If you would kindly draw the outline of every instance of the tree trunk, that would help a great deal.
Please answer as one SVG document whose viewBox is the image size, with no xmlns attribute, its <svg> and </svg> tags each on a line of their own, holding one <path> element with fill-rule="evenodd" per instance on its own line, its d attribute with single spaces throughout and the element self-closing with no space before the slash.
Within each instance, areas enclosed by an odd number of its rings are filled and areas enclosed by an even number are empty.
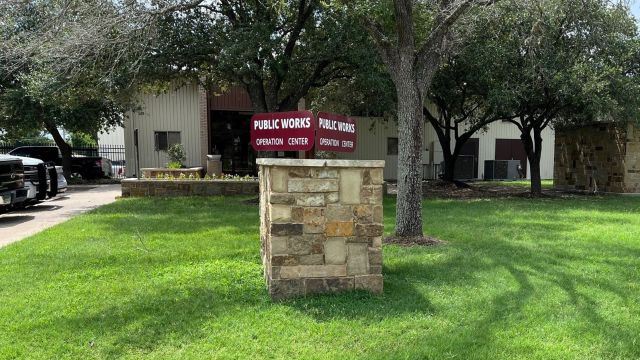
<svg viewBox="0 0 640 360">
<path fill-rule="evenodd" d="M 443 176 L 443 180 L 453 182 L 454 178 L 455 160 L 456 160 L 451 151 L 451 140 L 450 131 L 448 128 L 451 123 L 447 120 L 442 128 L 440 124 L 436 118 L 426 113 L 424 113 L 436 133 L 440 145 L 443 153 L 444 163 Z"/>
<path fill-rule="evenodd" d="M 270 109 L 267 104 L 265 91 L 262 82 L 257 81 L 244 86 L 251 100 L 253 109 L 255 113 L 263 113 L 276 111 L 274 109 Z M 256 153 L 256 158 L 272 158 L 276 157 L 276 151 L 260 151 Z"/>
<path fill-rule="evenodd" d="M 540 161 L 530 161 L 531 179 L 531 194 L 536 196 L 542 194 L 541 178 L 540 171 Z"/>
<path fill-rule="evenodd" d="M 443 147 L 444 168 L 443 175 L 443 181 L 453 182 L 455 179 L 455 165 L 457 157 L 449 151 L 444 151 Z"/>
<path fill-rule="evenodd" d="M 55 125 L 45 120 L 44 124 L 46 129 L 52 136 L 56 144 L 60 150 L 62 157 L 62 162 L 63 172 L 66 178 L 69 179 L 71 178 L 72 168 L 72 147 L 67 143 L 59 132 Z"/>
<path fill-rule="evenodd" d="M 542 194 L 541 173 L 541 168 L 542 138 L 541 133 L 542 129 L 534 125 L 531 129 L 522 132 L 521 136 L 530 166 L 531 186 L 531 195 L 538 196 Z M 531 137 L 533 131 L 533 138 Z"/>
<path fill-rule="evenodd" d="M 441 145 L 443 148 L 443 155 L 445 163 L 444 175 L 443 179 L 450 182 L 454 182 L 455 178 L 455 165 L 460 155 L 461 150 L 471 136 L 469 133 L 469 135 L 465 134 L 455 140 L 454 149 L 453 153 L 449 150 L 450 146 L 449 144 L 445 151 L 445 147 Z"/>
<path fill-rule="evenodd" d="M 428 89 L 441 60 L 444 51 L 443 44 L 449 28 L 472 2 L 464 1 L 454 6 L 448 1 L 441 1 L 438 13 L 434 15 L 435 22 L 432 32 L 427 36 L 428 40 L 416 48 L 413 12 L 415 0 L 393 0 L 397 44 L 393 45 L 386 36 L 380 36 L 381 25 L 371 22 L 368 28 L 374 38 L 380 54 L 387 67 L 395 85 L 397 95 L 399 152 L 398 161 L 398 187 L 396 225 L 396 235 L 400 237 L 422 237 L 422 154 L 424 121 L 423 108 L 424 97 L 422 92 Z"/>
<path fill-rule="evenodd" d="M 455 140 L 454 149 L 453 151 L 450 150 L 451 146 L 450 142 L 451 136 L 439 136 L 439 140 L 442 150 L 443 154 L 444 162 L 443 180 L 450 182 L 455 182 L 455 166 L 463 147 L 469 139 L 472 133 L 466 133 L 461 136 Z"/>
<path fill-rule="evenodd" d="M 534 126 L 534 143 L 535 147 L 534 154 L 534 160 L 530 162 L 531 166 L 531 188 L 532 194 L 538 195 L 542 195 L 541 173 L 541 169 L 540 162 L 541 164 L 542 146 L 542 134 L 541 136 L 542 129 Z"/>
<path fill-rule="evenodd" d="M 269 112 L 265 97 L 265 94 L 263 86 L 261 82 L 256 81 L 249 84 L 245 84 L 245 89 L 246 89 L 252 103 L 253 109 L 256 113 L 262 113 Z"/>
<path fill-rule="evenodd" d="M 396 235 L 402 237 L 423 237 L 422 224 L 422 138 L 424 123 L 420 92 L 414 81 L 411 71 L 401 69 L 397 75 L 399 79 L 396 86 L 398 98 L 398 135 L 399 141 L 397 210 L 396 225 Z"/>
</svg>

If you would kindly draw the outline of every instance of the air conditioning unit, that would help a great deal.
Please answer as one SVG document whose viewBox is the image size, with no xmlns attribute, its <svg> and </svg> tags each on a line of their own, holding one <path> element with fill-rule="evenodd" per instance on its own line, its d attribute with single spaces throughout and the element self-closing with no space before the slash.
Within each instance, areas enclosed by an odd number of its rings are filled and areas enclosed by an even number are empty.
<svg viewBox="0 0 640 360">
<path fill-rule="evenodd" d="M 456 180 L 468 180 L 476 178 L 475 171 L 475 157 L 471 155 L 459 155 L 455 163 L 454 176 Z"/>
<path fill-rule="evenodd" d="M 518 170 L 518 166 L 520 165 L 520 160 L 486 160 L 484 167 L 484 176 L 485 180 L 514 180 L 520 177 Z"/>
</svg>

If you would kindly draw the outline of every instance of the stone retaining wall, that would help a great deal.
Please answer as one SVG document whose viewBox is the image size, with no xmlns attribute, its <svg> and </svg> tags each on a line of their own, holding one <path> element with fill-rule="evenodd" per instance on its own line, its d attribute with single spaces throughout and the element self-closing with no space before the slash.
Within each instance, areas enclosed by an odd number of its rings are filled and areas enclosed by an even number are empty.
<svg viewBox="0 0 640 360">
<path fill-rule="evenodd" d="M 259 182 L 254 180 L 249 181 L 209 180 L 164 180 L 142 179 L 125 179 L 121 181 L 122 187 L 122 197 L 143 197 L 160 196 L 164 197 L 181 196 L 204 196 L 227 195 L 257 195 L 259 192 Z"/>
<path fill-rule="evenodd" d="M 384 161 L 316 160 L 281 159 L 258 159 L 260 170 L 261 254 L 265 269 L 265 277 L 271 298 L 279 299 L 318 293 L 333 293 L 360 289 L 380 294 L 383 289 L 382 264 L 382 248 L 383 222 L 382 191 Z"/>
</svg>

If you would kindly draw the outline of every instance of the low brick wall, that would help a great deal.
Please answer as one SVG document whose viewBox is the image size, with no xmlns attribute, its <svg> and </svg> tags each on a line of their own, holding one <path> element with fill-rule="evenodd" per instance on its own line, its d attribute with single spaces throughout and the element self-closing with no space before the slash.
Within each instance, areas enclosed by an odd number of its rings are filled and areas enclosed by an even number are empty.
<svg viewBox="0 0 640 360">
<path fill-rule="evenodd" d="M 259 194 L 259 182 L 254 180 L 249 181 L 207 180 L 164 180 L 142 179 L 125 179 L 121 181 L 122 191 L 122 197 L 143 197 L 160 196 L 164 197 L 175 196 L 204 196 L 227 195 L 255 195 Z"/>
<path fill-rule="evenodd" d="M 161 168 L 142 168 L 141 171 L 144 177 L 150 179 L 154 179 L 159 176 L 172 176 L 178 178 L 183 173 L 187 178 L 191 175 L 196 176 L 202 176 L 204 171 L 204 167 L 195 167 L 193 168 L 181 168 L 177 169 Z"/>
<path fill-rule="evenodd" d="M 382 247 L 383 223 L 382 190 L 384 161 L 269 159 L 257 159 L 260 170 L 261 252 L 269 294 L 275 299 L 280 299 L 318 293 L 333 293 L 360 289 L 380 294 L 383 289 L 382 264 Z"/>
</svg>

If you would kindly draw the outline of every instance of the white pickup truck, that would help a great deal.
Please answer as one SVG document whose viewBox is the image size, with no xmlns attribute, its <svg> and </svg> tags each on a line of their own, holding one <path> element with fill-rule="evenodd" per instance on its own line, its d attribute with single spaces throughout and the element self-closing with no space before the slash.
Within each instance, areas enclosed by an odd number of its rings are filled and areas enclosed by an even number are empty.
<svg viewBox="0 0 640 360">
<path fill-rule="evenodd" d="M 62 167 L 51 164 L 47 164 L 41 160 L 33 158 L 18 156 L 12 156 L 0 155 L 0 157 L 12 158 L 16 158 L 22 161 L 24 172 L 24 188 L 27 189 L 27 200 L 17 206 L 22 206 L 31 205 L 47 198 L 52 198 L 67 190 L 67 182 L 62 171 Z"/>
<path fill-rule="evenodd" d="M 27 190 L 24 186 L 24 172 L 22 163 L 20 159 L 10 156 L 0 155 L 0 214 L 22 204 L 27 199 Z"/>
</svg>

